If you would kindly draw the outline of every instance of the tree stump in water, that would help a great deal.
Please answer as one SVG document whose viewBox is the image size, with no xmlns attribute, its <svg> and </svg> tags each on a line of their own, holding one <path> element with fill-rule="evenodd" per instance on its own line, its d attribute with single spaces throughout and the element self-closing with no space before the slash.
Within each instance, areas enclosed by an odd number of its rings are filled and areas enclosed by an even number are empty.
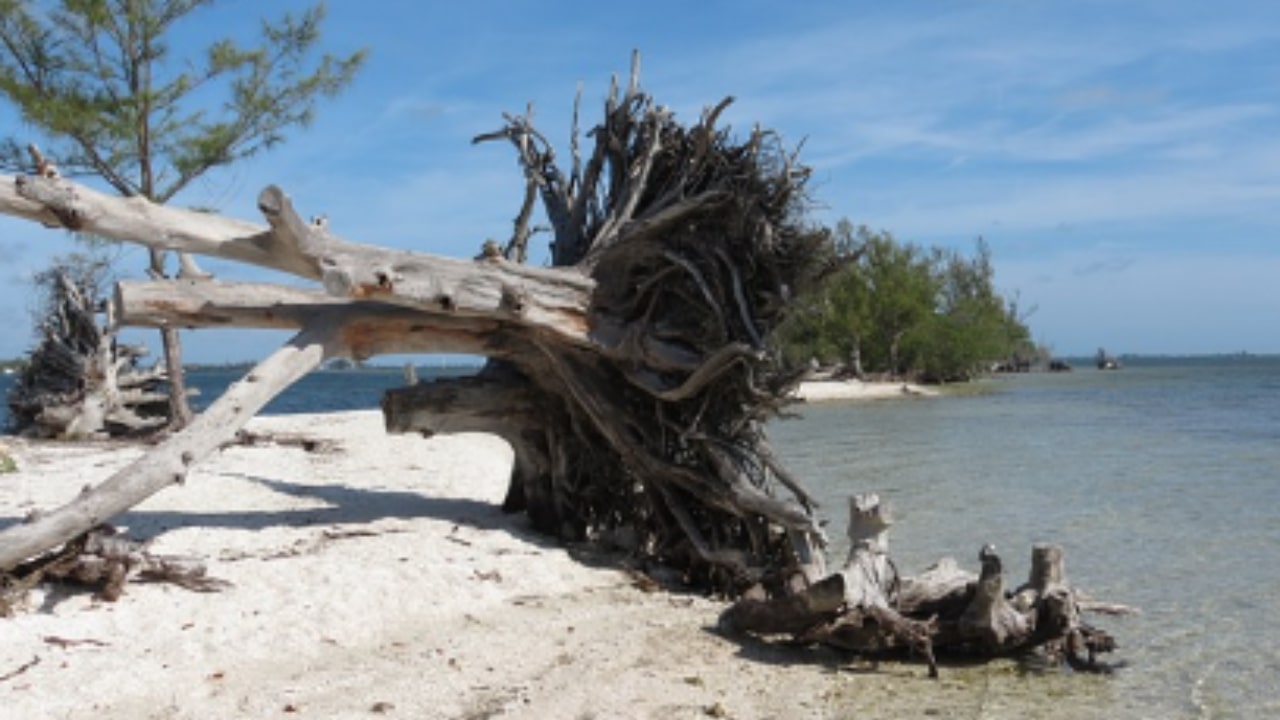
<svg viewBox="0 0 1280 720">
<path fill-rule="evenodd" d="M 1012 593 L 1006 592 L 1002 561 L 990 544 L 980 550 L 981 574 L 965 571 L 947 557 L 919 576 L 899 578 L 888 554 L 888 533 L 892 515 L 875 494 L 851 497 L 849 535 L 852 544 L 848 561 L 840 571 L 798 592 L 770 597 L 746 597 L 733 604 L 720 617 L 722 630 L 762 636 L 787 635 L 794 641 L 827 645 L 875 658 L 904 649 L 919 653 L 928 663 L 931 676 L 937 677 L 935 654 L 996 657 L 1038 650 L 1051 662 L 1066 661 L 1073 669 L 1099 670 L 1095 655 L 1115 649 L 1111 636 L 1082 622 L 1077 592 L 1066 583 L 1062 547 L 1055 545 L 1035 545 L 1032 554 L 1032 568 L 1028 582 Z M 1107 606 L 1112 610 L 1132 611 L 1120 606 Z"/>
</svg>

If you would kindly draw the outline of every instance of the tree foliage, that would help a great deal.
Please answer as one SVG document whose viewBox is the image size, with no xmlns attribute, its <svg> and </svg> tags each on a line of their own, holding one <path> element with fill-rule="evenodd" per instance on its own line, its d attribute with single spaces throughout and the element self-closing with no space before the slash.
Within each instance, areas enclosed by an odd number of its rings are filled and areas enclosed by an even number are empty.
<svg viewBox="0 0 1280 720">
<path fill-rule="evenodd" d="M 326 54 L 312 61 L 325 13 L 323 5 L 262 25 L 261 45 L 246 48 L 230 39 L 215 40 L 201 57 L 174 62 L 166 37 L 178 23 L 213 0 L 62 0 L 56 3 L 0 0 L 0 90 L 30 127 L 53 143 L 47 150 L 65 173 L 99 175 L 119 193 L 165 203 L 207 171 L 249 157 L 282 141 L 288 128 L 309 124 L 319 99 L 334 96 L 351 82 L 365 59 L 364 50 L 342 57 Z M 0 146 L 0 160 L 9 170 L 25 167 L 25 142 L 10 136 Z"/>
<path fill-rule="evenodd" d="M 780 331 L 779 340 L 788 361 L 795 365 L 815 359 L 823 363 L 845 366 L 851 374 L 883 374 L 937 381 L 970 379 L 989 363 L 1009 360 L 1031 353 L 1030 332 L 1019 315 L 1016 304 L 996 293 L 990 247 L 979 238 L 972 258 L 954 250 L 928 249 L 897 241 L 889 232 L 875 232 L 842 219 L 830 236 L 829 253 L 846 259 L 816 292 L 800 299 L 801 309 Z"/>
<path fill-rule="evenodd" d="M 326 54 L 314 59 L 325 10 L 323 5 L 262 24 L 260 44 L 249 48 L 229 39 L 214 40 L 200 58 L 173 59 L 168 42 L 176 26 L 213 0 L 0 0 L 0 94 L 13 105 L 30 131 L 42 137 L 48 154 L 64 174 L 99 176 L 118 193 L 166 203 L 208 171 L 234 163 L 282 142 L 288 129 L 310 123 L 319 99 L 334 96 L 351 82 L 365 59 L 364 50 L 342 57 Z M 190 422 L 177 330 L 161 330 L 171 387 L 171 413 L 176 427 Z M 26 152 L 31 136 L 0 138 L 0 167 L 18 171 L 28 167 Z M 166 275 L 164 251 L 152 248 L 148 272 L 157 278 Z M 180 275 L 201 274 L 184 256 Z"/>
</svg>

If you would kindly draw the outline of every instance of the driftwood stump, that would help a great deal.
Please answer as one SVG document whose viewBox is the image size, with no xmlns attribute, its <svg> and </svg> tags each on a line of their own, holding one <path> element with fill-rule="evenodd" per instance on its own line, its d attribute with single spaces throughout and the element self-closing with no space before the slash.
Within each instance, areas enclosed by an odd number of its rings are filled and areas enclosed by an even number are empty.
<svg viewBox="0 0 1280 720">
<path fill-rule="evenodd" d="M 891 514 L 875 494 L 851 497 L 849 535 L 852 544 L 848 561 L 840 571 L 800 591 L 768 597 L 743 597 L 721 615 L 721 629 L 760 636 L 784 635 L 803 643 L 818 643 L 874 657 L 905 649 L 918 653 L 928 662 L 930 677 L 938 676 L 935 653 L 987 657 L 1008 656 L 1036 649 L 1052 662 L 1064 661 L 1077 670 L 1098 670 L 1097 654 L 1115 649 L 1111 635 L 1083 623 L 1076 591 L 1066 583 L 1062 547 L 1054 545 L 1035 545 L 1029 581 L 1014 592 L 1006 592 L 1002 562 L 990 544 L 980 551 L 981 572 L 975 576 L 947 557 L 919 576 L 900 578 L 888 555 L 888 530 L 892 523 Z M 1132 611 L 1121 606 L 1106 606 L 1110 610 Z"/>
</svg>

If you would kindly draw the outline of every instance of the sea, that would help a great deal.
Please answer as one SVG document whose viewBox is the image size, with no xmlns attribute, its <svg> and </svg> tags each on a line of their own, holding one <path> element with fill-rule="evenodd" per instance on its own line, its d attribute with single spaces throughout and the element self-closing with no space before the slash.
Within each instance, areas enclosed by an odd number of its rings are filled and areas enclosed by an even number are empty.
<svg viewBox="0 0 1280 720">
<path fill-rule="evenodd" d="M 1089 616 L 1089 621 L 1116 636 L 1118 650 L 1102 657 L 1112 668 L 1107 674 L 1083 674 L 1015 660 L 942 666 L 942 681 L 910 680 L 904 692 L 918 693 L 930 716 L 973 718 L 1280 718 L 1280 356 L 1237 355 L 1206 357 L 1123 357 L 1121 370 L 1100 371 L 1082 359 L 1071 372 L 1002 375 L 946 389 L 942 396 L 863 402 L 830 402 L 792 406 L 798 417 L 773 421 L 769 435 L 783 461 L 821 501 L 834 565 L 844 558 L 847 496 L 874 491 L 894 509 L 889 551 L 902 574 L 917 574 L 945 555 L 976 571 L 979 548 L 992 543 L 1004 559 L 1009 586 L 1025 580 L 1033 543 L 1051 542 L 1064 546 L 1068 581 L 1096 599 L 1138 607 L 1141 614 L 1125 617 Z M 405 382 L 399 367 L 314 372 L 275 400 L 266 413 L 315 412 L 377 407 L 383 390 Z M 199 369 L 189 379 L 202 393 L 200 403 L 211 402 L 243 369 Z M 474 368 L 419 368 L 421 377 L 472 372 Z M 13 379 L 0 375 L 0 393 Z"/>
<path fill-rule="evenodd" d="M 889 502 L 897 520 L 890 533 L 890 553 L 903 574 L 917 574 L 945 555 L 976 571 L 979 548 L 990 542 L 1002 556 L 1010 586 L 1026 580 L 1033 543 L 1051 542 L 1064 546 L 1068 581 L 1096 599 L 1138 607 L 1140 616 L 1088 618 L 1118 638 L 1118 651 L 1102 658 L 1118 666 L 1105 677 L 1034 670 L 1031 664 L 1013 662 L 942 670 L 970 687 L 968 712 L 943 716 L 997 718 L 1280 718 L 1280 357 L 1239 356 L 1187 358 L 1125 358 L 1120 370 L 1100 371 L 1081 361 L 1072 372 L 997 376 L 963 388 L 963 394 L 855 404 L 824 403 L 801 407 L 801 419 L 776 422 L 770 435 L 782 459 L 824 502 L 834 560 L 843 561 L 848 495 L 873 491 Z"/>
</svg>

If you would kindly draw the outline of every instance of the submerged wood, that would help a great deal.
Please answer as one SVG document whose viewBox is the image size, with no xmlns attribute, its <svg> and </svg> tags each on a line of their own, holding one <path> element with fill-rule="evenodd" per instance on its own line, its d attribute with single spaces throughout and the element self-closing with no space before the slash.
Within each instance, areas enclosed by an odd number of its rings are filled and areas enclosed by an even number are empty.
<svg viewBox="0 0 1280 720">
<path fill-rule="evenodd" d="M 1064 662 L 1079 670 L 1103 670 L 1096 656 L 1116 648 L 1112 636 L 1084 622 L 1077 592 L 1066 583 L 1063 548 L 1056 545 L 1036 545 L 1032 552 L 1032 568 L 1028 581 L 1015 592 L 1005 592 L 1002 562 L 992 546 L 985 546 L 979 554 L 982 570 L 979 575 L 960 569 L 954 560 L 944 559 L 921 575 L 899 579 L 887 555 L 890 514 L 874 494 L 851 497 L 849 535 L 853 544 L 845 568 L 807 589 L 765 597 L 742 597 L 721 615 L 722 630 L 761 636 L 787 635 L 794 641 L 825 645 L 873 657 L 909 649 L 925 659 L 934 678 L 938 672 L 935 655 L 997 657 L 1036 651 L 1051 662 Z"/>
</svg>

